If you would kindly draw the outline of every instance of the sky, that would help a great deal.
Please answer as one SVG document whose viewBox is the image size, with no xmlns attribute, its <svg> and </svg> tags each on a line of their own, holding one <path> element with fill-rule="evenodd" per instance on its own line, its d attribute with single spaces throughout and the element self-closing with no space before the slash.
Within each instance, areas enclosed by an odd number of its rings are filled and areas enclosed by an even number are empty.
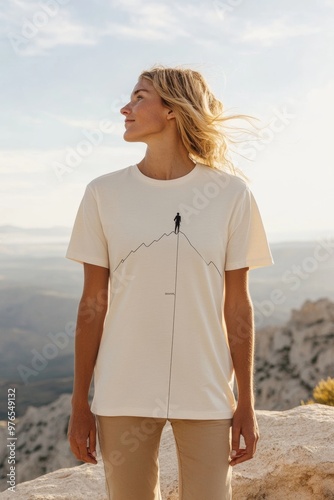
<svg viewBox="0 0 334 500">
<path fill-rule="evenodd" d="M 218 98 L 222 100 L 227 114 L 241 113 L 255 116 L 262 131 L 256 139 L 245 138 L 230 152 L 235 164 L 247 174 L 270 240 L 300 239 L 333 232 L 334 149 L 333 145 L 334 89 L 334 0 L 279 0 L 152 1 L 126 0 L 9 0 L 1 7 L 0 18 L 1 43 L 0 111 L 0 223 L 24 227 L 72 226 L 85 186 L 94 178 L 139 162 L 145 154 L 146 144 L 127 143 L 123 140 L 124 120 L 119 110 L 127 101 L 141 71 L 157 64 L 188 67 L 201 72 Z"/>
</svg>

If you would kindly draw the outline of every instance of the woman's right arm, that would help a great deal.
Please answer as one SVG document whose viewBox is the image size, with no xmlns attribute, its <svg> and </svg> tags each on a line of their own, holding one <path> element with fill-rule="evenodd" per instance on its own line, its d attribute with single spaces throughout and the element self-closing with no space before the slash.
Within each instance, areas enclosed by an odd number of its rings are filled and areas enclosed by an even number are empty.
<svg viewBox="0 0 334 500">
<path fill-rule="evenodd" d="M 91 264 L 84 263 L 84 285 L 78 311 L 75 341 L 75 358 L 74 379 L 72 399 L 72 411 L 68 431 L 68 437 L 73 454 L 81 461 L 97 464 L 95 456 L 96 445 L 96 428 L 95 417 L 90 410 L 88 399 L 88 395 L 98 352 L 108 305 L 108 289 L 109 269 Z"/>
</svg>

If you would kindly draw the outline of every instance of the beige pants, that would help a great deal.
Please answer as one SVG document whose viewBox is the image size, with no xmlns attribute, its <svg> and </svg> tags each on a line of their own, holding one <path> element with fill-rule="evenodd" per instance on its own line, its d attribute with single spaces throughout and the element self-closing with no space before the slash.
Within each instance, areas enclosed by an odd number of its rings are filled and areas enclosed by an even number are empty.
<svg viewBox="0 0 334 500">
<path fill-rule="evenodd" d="M 96 416 L 98 435 L 104 465 L 106 480 L 106 486 L 109 500 L 161 500 L 159 480 L 159 466 L 158 457 L 161 434 L 167 419 L 161 418 L 121 416 Z M 231 468 L 229 464 L 231 419 L 213 420 L 168 419 L 172 427 L 176 444 L 179 472 L 179 500 L 228 500 L 232 499 L 231 486 Z"/>
</svg>

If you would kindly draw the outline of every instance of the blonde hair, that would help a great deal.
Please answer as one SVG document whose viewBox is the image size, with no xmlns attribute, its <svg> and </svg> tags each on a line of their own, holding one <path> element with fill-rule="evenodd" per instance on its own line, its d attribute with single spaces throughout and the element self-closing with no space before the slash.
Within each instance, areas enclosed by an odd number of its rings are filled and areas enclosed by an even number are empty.
<svg viewBox="0 0 334 500">
<path fill-rule="evenodd" d="M 139 78 L 144 78 L 150 81 L 166 106 L 171 108 L 175 112 L 177 127 L 184 145 L 188 152 L 191 159 L 205 164 L 211 167 L 229 171 L 235 175 L 245 176 L 240 170 L 236 168 L 228 156 L 229 150 L 229 142 L 234 142 L 232 138 L 228 137 L 224 122 L 233 119 L 246 118 L 253 118 L 247 115 L 237 115 L 225 116 L 223 103 L 214 96 L 203 76 L 197 71 L 178 67 L 172 68 L 157 65 L 141 73 Z"/>
</svg>

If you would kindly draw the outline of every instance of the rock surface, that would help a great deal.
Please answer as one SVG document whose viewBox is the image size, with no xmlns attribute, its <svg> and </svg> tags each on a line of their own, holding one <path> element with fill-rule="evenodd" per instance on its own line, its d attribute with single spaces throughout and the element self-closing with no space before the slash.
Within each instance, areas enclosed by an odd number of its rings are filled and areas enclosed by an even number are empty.
<svg viewBox="0 0 334 500">
<path fill-rule="evenodd" d="M 334 441 L 334 408 L 322 405 L 307 405 L 284 411 L 256 411 L 261 435 L 257 453 L 253 460 L 237 466 L 233 469 L 233 500 L 258 500 L 262 499 L 275 500 L 334 500 L 334 449 L 332 445 Z M 15 500 L 83 500 L 91 497 L 97 500 L 105 500 L 103 465 L 100 458 L 97 466 L 86 464 L 68 469 L 61 469 L 34 480 L 16 486 Z M 177 500 L 177 462 L 172 431 L 169 424 L 164 428 L 160 451 L 162 500 Z M 13 492 L 3 492 L 0 496 L 2 500 L 13 499 Z"/>
<path fill-rule="evenodd" d="M 72 467 L 81 464 L 72 454 L 67 441 L 67 430 L 71 406 L 71 395 L 64 394 L 51 404 L 37 408 L 33 407 L 29 407 L 25 415 L 18 422 L 16 426 L 16 463 L 17 483 L 30 480 L 49 472 L 62 468 Z M 3 478 L 6 474 L 7 456 L 7 450 L 6 446 L 2 446 L 0 450 L 0 471 Z M 7 443 L 7 425 L 6 428 L 2 428 L 0 434 L 1 438 L 4 437 L 2 443 Z M 3 490 L 6 486 L 6 480 L 1 479 L 1 489 Z"/>
<path fill-rule="evenodd" d="M 257 331 L 256 336 L 255 367 L 256 405 L 258 409 L 279 410 L 288 409 L 300 404 L 301 400 L 307 401 L 312 395 L 313 390 L 320 380 L 329 377 L 334 377 L 334 303 L 326 299 L 321 299 L 315 302 L 306 301 L 299 310 L 293 310 L 290 319 L 285 326 L 267 328 Z"/>
</svg>

